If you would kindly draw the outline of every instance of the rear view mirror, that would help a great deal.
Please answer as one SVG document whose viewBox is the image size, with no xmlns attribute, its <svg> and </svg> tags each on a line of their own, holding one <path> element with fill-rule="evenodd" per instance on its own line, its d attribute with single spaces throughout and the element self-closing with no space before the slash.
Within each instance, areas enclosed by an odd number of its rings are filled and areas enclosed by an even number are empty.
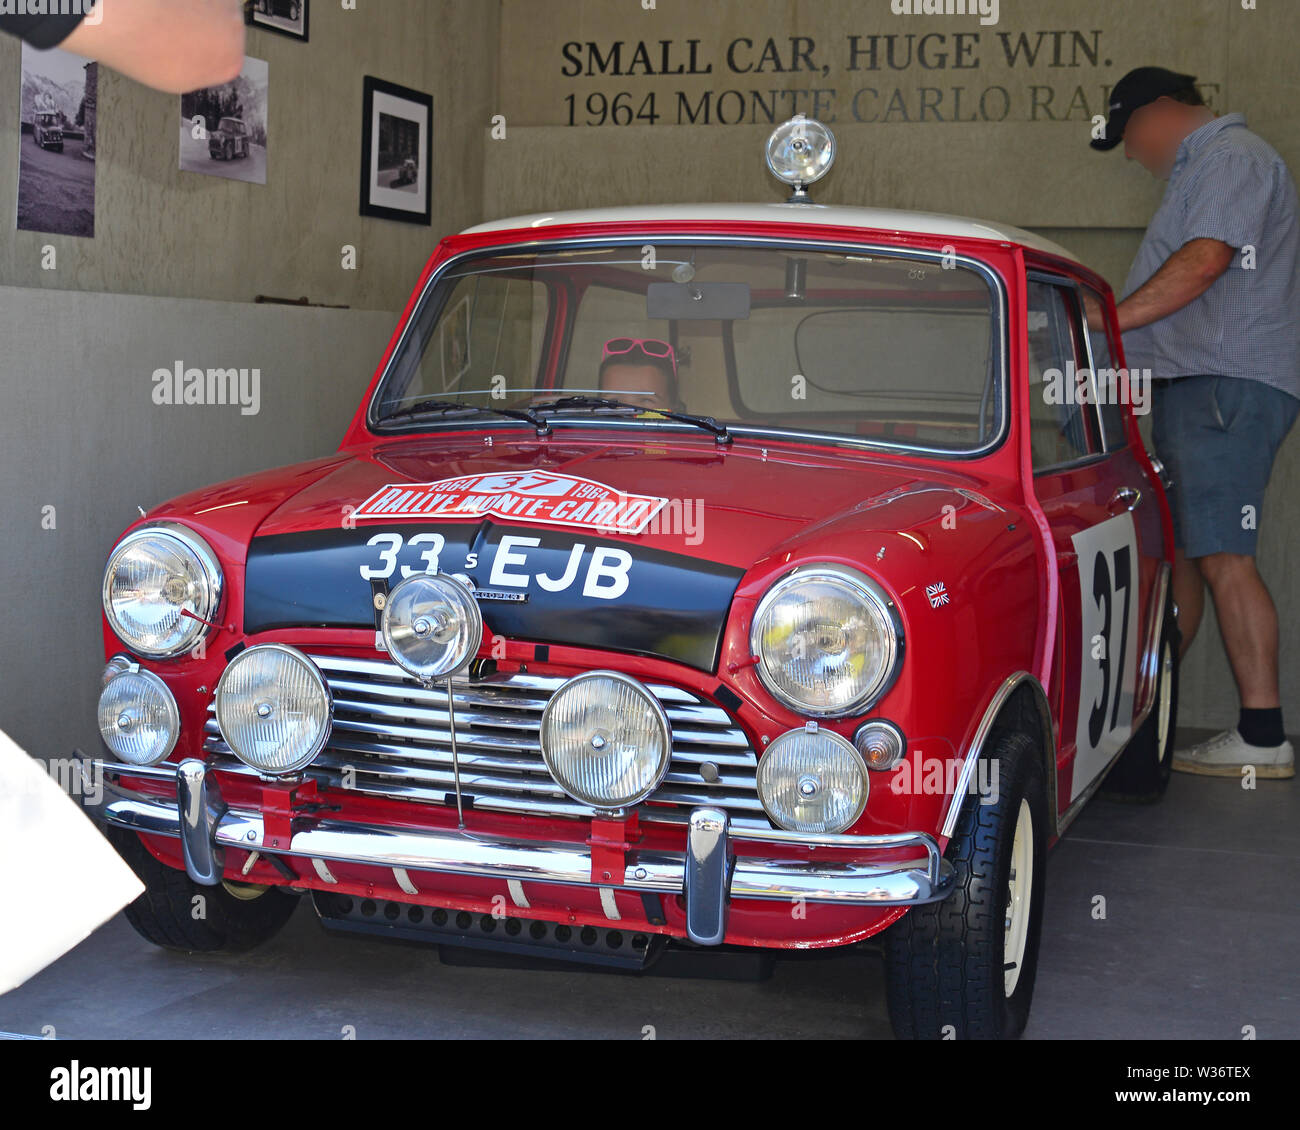
<svg viewBox="0 0 1300 1130">
<path fill-rule="evenodd" d="M 748 319 L 751 305 L 750 286 L 744 283 L 691 283 L 682 284 L 674 283 L 651 283 L 647 290 L 647 318 L 651 320 L 711 320 L 731 321 Z"/>
</svg>

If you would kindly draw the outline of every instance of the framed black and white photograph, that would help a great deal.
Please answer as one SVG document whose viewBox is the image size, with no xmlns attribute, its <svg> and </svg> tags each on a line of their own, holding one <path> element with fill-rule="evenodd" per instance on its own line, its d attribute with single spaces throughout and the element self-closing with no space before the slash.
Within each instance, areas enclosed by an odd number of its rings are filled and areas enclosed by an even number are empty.
<svg viewBox="0 0 1300 1130">
<path fill-rule="evenodd" d="M 309 38 L 309 10 L 310 0 L 245 0 L 245 20 L 248 25 L 291 37 L 306 42 Z"/>
<path fill-rule="evenodd" d="M 364 78 L 364 105 L 360 211 L 364 215 L 425 225 L 431 224 L 431 169 L 432 96 L 372 77 Z"/>
<path fill-rule="evenodd" d="M 243 70 L 233 81 L 218 87 L 200 89 L 181 96 L 179 138 L 180 168 L 186 171 L 265 185 L 267 180 L 269 64 L 264 60 L 245 56 Z"/>
<path fill-rule="evenodd" d="M 95 233 L 95 149 L 98 64 L 65 50 L 36 50 L 24 42 L 22 49 L 20 104 L 20 153 L 16 227 L 21 230 L 92 238 Z"/>
</svg>

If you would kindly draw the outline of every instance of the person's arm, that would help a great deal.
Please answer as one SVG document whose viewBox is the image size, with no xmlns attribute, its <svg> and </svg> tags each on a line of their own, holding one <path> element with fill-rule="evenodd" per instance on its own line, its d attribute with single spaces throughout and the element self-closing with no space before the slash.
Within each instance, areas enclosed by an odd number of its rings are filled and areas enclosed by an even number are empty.
<svg viewBox="0 0 1300 1130">
<path fill-rule="evenodd" d="M 101 14 L 98 6 L 59 46 L 100 62 L 144 84 L 167 93 L 183 93 L 232 81 L 241 71 L 244 56 L 245 30 L 242 0 L 105 0 Z"/>
<path fill-rule="evenodd" d="M 1117 313 L 1120 331 L 1124 332 L 1151 324 L 1176 312 L 1202 296 L 1229 269 L 1237 249 L 1215 238 L 1198 238 L 1190 241 L 1172 255 L 1150 280 L 1117 306 Z"/>
</svg>

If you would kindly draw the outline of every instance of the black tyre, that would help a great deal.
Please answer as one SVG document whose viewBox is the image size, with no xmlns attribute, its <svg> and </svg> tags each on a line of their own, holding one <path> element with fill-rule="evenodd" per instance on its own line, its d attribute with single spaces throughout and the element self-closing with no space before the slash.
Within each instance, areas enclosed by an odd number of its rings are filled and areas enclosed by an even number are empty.
<svg viewBox="0 0 1300 1130">
<path fill-rule="evenodd" d="M 897 1037 L 909 1039 L 1015 1039 L 1022 1033 L 1028 1017 L 1036 974 L 1042 918 L 1047 828 L 1046 790 L 1039 743 L 1025 734 L 1004 732 L 995 736 L 986 755 L 998 763 L 997 800 L 986 805 L 977 797 L 968 797 L 945 855 L 956 869 L 954 892 L 943 902 L 913 908 L 883 935 L 888 1012 Z"/>
<path fill-rule="evenodd" d="M 298 897 L 278 888 L 258 888 L 234 884 L 206 887 L 194 883 L 184 871 L 165 866 L 152 856 L 135 833 L 123 829 L 106 828 L 105 835 L 146 886 L 146 892 L 125 908 L 126 919 L 141 936 L 155 945 L 177 951 L 246 951 L 270 939 L 286 924 L 296 908 Z M 203 906 L 203 917 L 195 918 L 195 907 Z M 201 905 L 194 901 L 201 896 Z"/>
<path fill-rule="evenodd" d="M 1179 659 L 1181 637 L 1170 597 L 1166 606 L 1158 654 L 1155 698 L 1151 711 L 1103 782 L 1100 790 L 1108 799 L 1133 803 L 1157 803 L 1164 795 L 1170 778 L 1178 709 Z"/>
</svg>

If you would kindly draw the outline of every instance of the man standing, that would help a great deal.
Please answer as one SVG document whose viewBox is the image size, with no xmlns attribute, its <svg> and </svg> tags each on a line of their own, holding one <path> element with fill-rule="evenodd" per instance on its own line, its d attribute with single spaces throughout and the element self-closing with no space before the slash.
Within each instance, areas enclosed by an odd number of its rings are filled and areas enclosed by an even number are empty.
<svg viewBox="0 0 1300 1130">
<path fill-rule="evenodd" d="M 1153 442 L 1171 477 L 1176 553 L 1173 586 L 1185 653 L 1199 627 L 1208 583 L 1242 703 L 1237 727 L 1173 756 L 1175 770 L 1234 778 L 1249 764 L 1260 778 L 1294 777 L 1294 750 L 1285 737 L 1280 706 L 1277 611 L 1255 565 L 1256 529 L 1276 452 L 1300 412 L 1300 243 L 1296 188 L 1283 161 L 1267 143 L 1247 130 L 1242 114 L 1218 117 L 1205 106 L 1192 77 L 1148 66 L 1127 74 L 1114 89 L 1105 136 L 1091 143 L 1102 151 L 1124 144 L 1126 155 L 1169 184 L 1134 262 L 1118 312 L 1129 367 L 1154 373 Z"/>
</svg>

